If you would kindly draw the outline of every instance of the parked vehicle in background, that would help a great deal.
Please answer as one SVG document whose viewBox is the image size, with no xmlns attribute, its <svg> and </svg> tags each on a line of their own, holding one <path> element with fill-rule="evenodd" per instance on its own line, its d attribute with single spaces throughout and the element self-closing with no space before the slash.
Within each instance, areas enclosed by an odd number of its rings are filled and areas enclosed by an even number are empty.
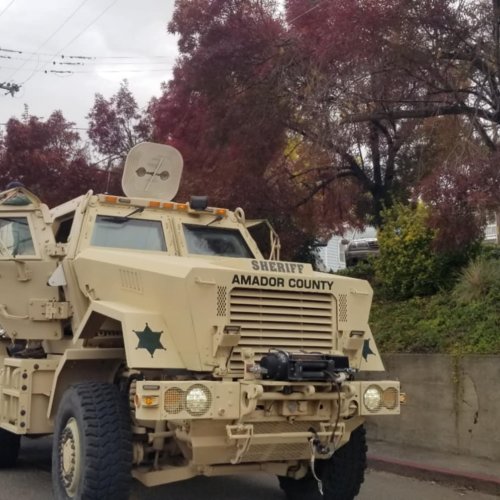
<svg viewBox="0 0 500 500">
<path fill-rule="evenodd" d="M 366 261 L 370 256 L 375 256 L 379 254 L 379 245 L 376 238 L 362 238 L 353 240 L 348 243 L 345 251 L 347 268 L 354 266 L 361 261 Z"/>
</svg>

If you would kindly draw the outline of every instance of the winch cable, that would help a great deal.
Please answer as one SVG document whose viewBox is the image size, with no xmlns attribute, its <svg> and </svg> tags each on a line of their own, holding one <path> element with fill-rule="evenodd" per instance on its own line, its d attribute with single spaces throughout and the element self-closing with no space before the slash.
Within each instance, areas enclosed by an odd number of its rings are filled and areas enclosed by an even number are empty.
<svg viewBox="0 0 500 500">
<path fill-rule="evenodd" d="M 333 444 L 333 450 L 321 443 L 321 441 L 314 428 L 309 429 L 314 434 L 308 439 L 311 451 L 310 468 L 312 474 L 317 483 L 320 495 L 323 496 L 323 484 L 321 479 L 317 474 L 315 468 L 316 453 L 325 454 L 334 454 L 336 450 L 335 435 L 340 420 L 341 408 L 341 392 L 340 387 L 341 383 L 337 381 L 333 375 L 329 371 L 324 371 L 325 376 L 329 377 L 331 380 L 332 390 L 334 386 L 338 396 L 337 405 L 337 414 L 335 423 L 329 443 Z"/>
<path fill-rule="evenodd" d="M 315 461 L 316 445 L 315 441 L 319 439 L 320 438 L 310 437 L 309 440 L 310 450 L 311 448 L 310 469 L 312 474 L 317 483 L 318 489 L 319 492 L 322 497 L 323 495 L 323 485 L 322 481 L 318 476 L 315 470 Z"/>
</svg>

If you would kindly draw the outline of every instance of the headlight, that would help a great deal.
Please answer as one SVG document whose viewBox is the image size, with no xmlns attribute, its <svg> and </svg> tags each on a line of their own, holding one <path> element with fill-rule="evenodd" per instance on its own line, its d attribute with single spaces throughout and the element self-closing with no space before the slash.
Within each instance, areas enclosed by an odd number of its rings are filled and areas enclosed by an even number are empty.
<svg viewBox="0 0 500 500">
<path fill-rule="evenodd" d="M 185 398 L 185 402 L 186 410 L 193 416 L 200 416 L 207 412 L 210 407 L 212 398 L 209 390 L 206 386 L 199 384 L 190 387 L 186 392 Z"/>
<path fill-rule="evenodd" d="M 370 385 L 365 391 L 363 397 L 364 406 L 370 411 L 374 412 L 379 410 L 382 402 L 382 392 L 380 388 L 375 385 Z"/>
</svg>

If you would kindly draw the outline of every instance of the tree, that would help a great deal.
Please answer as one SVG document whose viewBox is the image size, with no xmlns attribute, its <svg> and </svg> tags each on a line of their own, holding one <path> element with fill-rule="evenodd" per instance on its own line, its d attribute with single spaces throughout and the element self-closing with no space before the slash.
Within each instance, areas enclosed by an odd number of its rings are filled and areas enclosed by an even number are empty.
<svg viewBox="0 0 500 500">
<path fill-rule="evenodd" d="M 370 220 L 380 225 L 382 207 L 420 195 L 429 196 L 434 190 L 417 188 L 420 181 L 432 174 L 436 180 L 454 153 L 457 144 L 468 143 L 459 161 L 472 174 L 478 152 L 489 162 L 487 150 L 494 151 L 500 106 L 499 77 L 493 68 L 498 66 L 498 9 L 485 0 L 476 3 L 447 0 L 427 0 L 415 3 L 408 0 L 388 0 L 340 2 L 286 1 L 284 16 L 280 16 L 277 1 L 225 0 L 191 2 L 179 0 L 169 30 L 179 36 L 180 57 L 172 80 L 151 108 L 157 135 L 187 150 L 188 165 L 205 184 L 208 177 L 219 193 L 227 192 L 228 184 L 237 187 L 240 180 L 250 201 L 256 185 L 278 212 L 294 213 L 294 221 L 307 220 L 310 231 L 340 226 L 341 222 L 360 223 Z M 427 151 L 436 147 L 434 134 L 445 134 L 449 121 L 435 117 L 454 117 L 455 142 L 441 148 L 441 163 Z M 217 184 L 209 175 L 218 172 L 222 181 Z M 475 149 L 477 154 L 466 158 L 464 152 Z M 469 177 L 471 181 L 481 181 L 478 175 Z"/>
<path fill-rule="evenodd" d="M 140 110 L 136 100 L 128 87 L 128 83 L 125 79 L 121 84 L 117 93 L 107 100 L 100 94 L 96 93 L 94 104 L 87 117 L 89 121 L 89 128 L 88 135 L 93 145 L 100 154 L 105 155 L 112 161 L 117 160 L 122 160 L 133 146 L 140 142 L 150 139 L 151 133 L 151 125 L 147 114 Z"/>
<path fill-rule="evenodd" d="M 235 190 L 253 205 L 264 195 L 268 202 L 257 204 L 275 212 L 293 212 L 295 221 L 306 220 L 310 231 L 341 227 L 342 223 L 361 224 L 371 215 L 378 223 L 380 210 L 395 198 L 407 196 L 410 167 L 417 147 L 418 123 L 409 119 L 403 123 L 384 120 L 348 123 L 345 118 L 354 106 L 365 107 L 367 91 L 370 96 L 390 96 L 396 86 L 410 86 L 401 74 L 395 81 L 388 76 L 364 78 L 387 61 L 373 48 L 376 44 L 366 33 L 381 30 L 392 22 L 391 8 L 380 1 L 367 15 L 360 3 L 355 9 L 328 2 L 320 2 L 314 10 L 303 2 L 287 1 L 287 20 L 279 16 L 277 1 L 199 1 L 195 10 L 188 1 L 178 1 L 169 30 L 179 35 L 180 58 L 172 80 L 164 89 L 163 95 L 151 106 L 157 135 L 178 145 L 187 155 L 187 163 L 205 183 L 207 178 L 202 172 L 218 172 L 221 181 L 214 191 L 221 193 L 230 185 L 244 188 Z M 355 27 L 365 33 L 361 48 Z M 346 53 L 345 39 L 351 40 L 350 52 Z"/>
<path fill-rule="evenodd" d="M 78 133 L 73 130 L 73 123 L 67 122 L 60 111 L 56 111 L 45 121 L 33 116 L 27 116 L 23 122 L 13 118 L 8 121 L 5 133 L 0 144 L 0 185 L 3 189 L 10 181 L 18 180 L 50 206 L 55 205 L 77 196 L 92 188 L 102 189 L 104 178 L 101 171 L 90 167 L 86 150 L 81 145 Z"/>
</svg>

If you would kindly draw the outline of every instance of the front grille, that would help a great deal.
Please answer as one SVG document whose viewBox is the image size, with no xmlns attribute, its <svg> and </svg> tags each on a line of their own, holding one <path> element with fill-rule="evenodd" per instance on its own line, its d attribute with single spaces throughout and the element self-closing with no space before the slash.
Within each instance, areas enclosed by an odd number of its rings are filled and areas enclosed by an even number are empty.
<svg viewBox="0 0 500 500">
<path fill-rule="evenodd" d="M 255 352 L 257 360 L 271 349 L 281 349 L 289 351 L 299 351 L 329 353 L 333 350 L 333 317 L 332 298 L 331 294 L 309 292 L 289 291 L 279 291 L 264 289 L 235 288 L 231 291 L 230 300 L 230 323 L 241 326 L 241 339 L 238 346 L 234 350 L 229 362 L 229 368 L 231 372 L 242 372 L 243 364 L 241 360 L 241 349 L 250 348 Z"/>
</svg>

